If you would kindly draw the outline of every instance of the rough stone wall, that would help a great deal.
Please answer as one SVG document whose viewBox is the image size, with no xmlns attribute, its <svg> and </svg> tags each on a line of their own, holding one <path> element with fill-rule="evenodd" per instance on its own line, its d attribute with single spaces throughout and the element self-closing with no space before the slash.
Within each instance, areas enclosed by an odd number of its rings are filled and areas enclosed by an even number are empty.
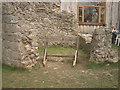
<svg viewBox="0 0 120 90">
<path fill-rule="evenodd" d="M 118 60 L 118 53 L 117 49 L 116 51 L 111 48 L 112 44 L 111 46 L 111 30 L 107 28 L 98 28 L 100 29 L 96 29 L 93 35 L 92 41 L 91 44 L 91 50 L 90 61 L 93 62 L 97 63 L 102 62 L 108 61 L 109 62 L 117 62 Z"/>
<path fill-rule="evenodd" d="M 60 9 L 60 4 L 58 3 L 44 3 L 40 2 L 42 3 L 12 3 L 12 6 L 11 3 L 9 3 L 10 5 L 5 6 L 5 7 L 9 6 L 6 11 L 6 12 L 10 12 L 10 8 L 14 7 L 13 8 L 11 12 L 12 13 L 12 15 L 17 16 L 19 20 L 19 22 L 18 22 L 20 27 L 23 27 L 20 29 L 26 29 L 26 31 L 30 30 L 36 33 L 37 33 L 39 39 L 42 39 L 38 41 L 40 42 L 39 43 L 43 44 L 43 41 L 42 41 L 45 36 L 57 36 L 55 35 L 60 36 L 72 36 L 72 34 L 76 34 L 75 31 L 79 31 L 77 29 L 77 21 L 74 17 L 74 14 L 72 13 L 64 12 L 66 11 L 61 12 Z M 16 11 L 15 13 L 15 10 L 13 10 L 15 7 Z M 12 12 L 12 11 L 14 12 L 13 13 Z"/>
<path fill-rule="evenodd" d="M 29 33 L 28 35 L 23 35 L 28 33 L 23 32 L 19 30 L 18 21 L 18 20 L 15 16 L 11 15 L 7 15 L 7 14 L 3 16 L 3 24 L 2 22 L 3 28 L 3 46 L 2 44 L 3 48 L 3 63 L 13 66 L 25 68 L 29 69 L 36 64 L 36 62 L 39 58 L 39 54 L 37 53 L 36 48 L 37 47 L 33 46 L 32 45 L 33 40 L 29 38 L 29 35 L 28 37 Z"/>
<path fill-rule="evenodd" d="M 80 47 L 84 48 L 84 50 L 88 52 L 89 53 L 90 53 L 91 47 L 92 35 L 90 34 L 86 34 L 78 33 L 79 37 L 80 42 L 79 40 L 80 43 Z"/>
<path fill-rule="evenodd" d="M 3 18 L 3 63 L 18 67 L 27 68 L 29 69 L 37 63 L 37 60 L 39 60 L 39 55 L 37 51 L 37 47 L 44 44 L 44 38 L 47 37 L 49 38 L 49 36 L 58 36 L 63 37 L 70 36 L 68 37 L 75 35 L 77 30 L 77 21 L 74 16 L 74 14 L 66 12 L 61 12 L 60 9 L 60 3 L 55 3 L 49 2 L 51 3 L 35 2 L 9 2 L 11 3 L 5 2 L 7 3 L 3 3 L 3 13 L 2 11 Z M 59 42 L 55 42 L 53 43 L 57 43 Z M 68 46 L 70 42 L 68 42 Z"/>
</svg>

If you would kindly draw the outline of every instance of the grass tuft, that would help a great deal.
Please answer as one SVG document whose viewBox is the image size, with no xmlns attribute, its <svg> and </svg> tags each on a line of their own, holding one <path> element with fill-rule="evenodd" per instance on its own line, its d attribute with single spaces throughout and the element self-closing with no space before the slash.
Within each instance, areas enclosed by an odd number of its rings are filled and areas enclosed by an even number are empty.
<svg viewBox="0 0 120 90">
<path fill-rule="evenodd" d="M 75 52 L 75 49 L 72 47 L 65 46 L 65 47 L 60 46 L 56 45 L 57 46 L 49 46 L 48 49 L 48 53 L 51 54 L 63 54 L 64 55 L 68 53 L 69 54 L 71 54 Z M 40 54 L 44 54 L 44 51 L 45 47 L 38 47 L 38 49 L 40 53 Z"/>
<path fill-rule="evenodd" d="M 22 68 L 13 67 L 5 64 L 2 64 L 2 66 L 3 72 L 5 70 L 9 72 L 13 72 L 11 71 L 16 72 L 26 72 L 28 71 Z"/>
<path fill-rule="evenodd" d="M 90 63 L 86 65 L 86 68 L 89 69 L 99 69 L 112 68 L 118 68 L 118 67 L 120 63 L 120 61 L 116 63 L 105 62 L 97 64 L 95 63 Z"/>
<path fill-rule="evenodd" d="M 113 44 L 112 43 L 112 48 L 116 50 L 120 49 L 120 47 Z"/>
</svg>

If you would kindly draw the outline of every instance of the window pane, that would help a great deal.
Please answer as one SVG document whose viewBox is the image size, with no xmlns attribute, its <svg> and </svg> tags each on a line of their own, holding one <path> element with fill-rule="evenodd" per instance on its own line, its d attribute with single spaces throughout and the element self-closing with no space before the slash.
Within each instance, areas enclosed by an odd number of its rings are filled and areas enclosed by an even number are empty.
<svg viewBox="0 0 120 90">
<path fill-rule="evenodd" d="M 98 23 L 98 8 L 96 7 L 84 7 L 85 9 L 85 16 L 84 21 L 88 23 Z"/>
<path fill-rule="evenodd" d="M 101 8 L 101 21 L 103 24 L 104 20 L 104 8 Z"/>
<path fill-rule="evenodd" d="M 79 21 L 82 22 L 82 8 L 79 8 Z"/>
</svg>

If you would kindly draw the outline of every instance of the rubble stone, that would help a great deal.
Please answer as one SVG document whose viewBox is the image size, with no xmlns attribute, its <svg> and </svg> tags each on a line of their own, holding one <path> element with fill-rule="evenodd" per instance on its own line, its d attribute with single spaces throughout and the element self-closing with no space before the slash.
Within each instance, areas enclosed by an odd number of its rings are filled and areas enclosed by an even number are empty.
<svg viewBox="0 0 120 90">
<path fill-rule="evenodd" d="M 64 45 L 75 46 L 76 42 L 76 37 L 79 30 L 78 29 L 78 23 L 76 18 L 75 20 L 75 16 L 73 13 L 60 10 L 60 3 L 44 2 L 7 2 L 3 3 L 3 8 L 2 12 L 3 16 L 3 63 L 14 66 L 23 68 L 30 69 L 35 65 L 40 58 L 38 51 L 38 46 L 43 46 L 46 39 L 47 38 L 54 37 L 54 40 L 49 40 L 49 45 Z M 98 29 L 94 31 L 93 38 L 91 38 L 91 35 L 80 35 L 80 37 L 84 37 L 84 39 L 80 39 L 86 42 L 83 44 L 81 40 L 79 45 L 83 45 L 84 47 L 90 51 L 90 47 L 92 47 L 91 50 L 91 54 L 90 61 L 97 62 L 105 62 L 103 61 L 117 62 L 118 58 L 117 56 L 117 52 L 111 49 L 111 33 L 109 30 L 105 29 Z M 64 38 L 67 37 L 69 38 Z"/>
<path fill-rule="evenodd" d="M 114 62 L 112 63 L 118 62 L 118 51 L 113 50 L 111 47 L 112 46 L 111 39 L 111 29 L 105 28 L 98 28 L 100 29 L 96 29 L 93 35 L 93 37 L 91 43 L 90 61 L 93 62 L 98 63 L 107 61 L 110 62 Z"/>
<path fill-rule="evenodd" d="M 55 36 L 61 36 L 65 37 L 69 36 L 73 36 L 72 33 L 73 32 L 77 31 L 77 21 L 73 13 L 62 11 L 60 9 L 60 3 L 44 2 L 6 2 L 4 3 L 3 4 L 3 10 L 2 15 L 3 13 L 3 46 L 4 50 L 3 51 L 3 63 L 5 63 L 13 66 L 25 68 L 27 69 L 31 69 L 37 62 L 40 58 L 37 47 L 43 45 L 46 37 Z M 61 43 L 62 41 L 62 39 L 56 38 L 56 40 L 54 41 L 50 41 L 51 46 L 52 45 L 56 45 Z M 69 45 L 74 45 L 72 44 L 76 41 L 70 41 L 66 40 L 65 42 Z"/>
</svg>

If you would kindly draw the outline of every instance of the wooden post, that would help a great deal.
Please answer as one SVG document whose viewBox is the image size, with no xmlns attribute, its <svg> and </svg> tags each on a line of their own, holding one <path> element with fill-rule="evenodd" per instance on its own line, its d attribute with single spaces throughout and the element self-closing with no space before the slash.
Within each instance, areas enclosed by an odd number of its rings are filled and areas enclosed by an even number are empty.
<svg viewBox="0 0 120 90">
<path fill-rule="evenodd" d="M 76 49 L 75 56 L 73 63 L 73 66 L 75 66 L 77 61 L 77 55 L 78 51 Z"/>
<path fill-rule="evenodd" d="M 48 41 L 46 37 L 45 46 L 44 54 L 43 61 L 43 65 L 44 67 L 47 61 L 47 51 Z"/>
<path fill-rule="evenodd" d="M 79 48 L 79 36 L 77 36 L 76 47 L 75 58 L 73 62 L 73 66 L 75 66 L 77 61 Z"/>
<path fill-rule="evenodd" d="M 106 25 L 106 6 L 104 9 L 104 22 Z"/>
<path fill-rule="evenodd" d="M 101 23 L 101 7 L 99 7 L 98 10 L 98 23 Z"/>
<path fill-rule="evenodd" d="M 77 36 L 77 52 L 79 49 L 79 36 Z"/>
</svg>

